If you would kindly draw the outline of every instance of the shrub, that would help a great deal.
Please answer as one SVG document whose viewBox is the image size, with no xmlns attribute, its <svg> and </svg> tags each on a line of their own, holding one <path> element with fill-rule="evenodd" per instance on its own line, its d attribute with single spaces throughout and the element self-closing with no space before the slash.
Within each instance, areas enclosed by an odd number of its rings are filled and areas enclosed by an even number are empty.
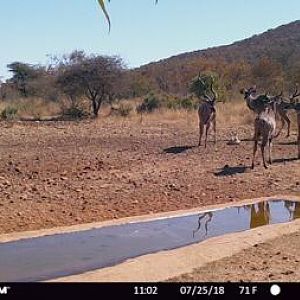
<svg viewBox="0 0 300 300">
<path fill-rule="evenodd" d="M 165 104 L 166 108 L 169 109 L 175 110 L 180 109 L 180 101 L 177 99 L 167 99 L 166 103 Z"/>
<path fill-rule="evenodd" d="M 18 109 L 14 107 L 10 106 L 7 106 L 1 113 L 1 118 L 5 120 L 11 120 L 15 119 L 18 112 Z"/>
<path fill-rule="evenodd" d="M 140 113 L 150 113 L 161 107 L 161 102 L 154 94 L 150 94 L 150 95 L 146 97 L 142 103 L 137 108 L 137 112 Z"/>
<path fill-rule="evenodd" d="M 129 116 L 133 109 L 131 105 L 127 104 L 120 104 L 119 108 L 118 109 L 118 114 L 123 117 L 125 117 Z"/>
<path fill-rule="evenodd" d="M 191 99 L 189 98 L 183 98 L 185 99 L 181 99 L 181 105 L 180 103 L 181 108 L 185 109 L 186 110 L 191 110 L 196 109 L 198 108 L 198 104 Z"/>
<path fill-rule="evenodd" d="M 71 118 L 72 119 L 79 119 L 87 116 L 88 114 L 84 109 L 79 107 L 74 106 L 70 106 L 72 107 L 66 109 L 63 111 L 63 115 Z"/>
</svg>

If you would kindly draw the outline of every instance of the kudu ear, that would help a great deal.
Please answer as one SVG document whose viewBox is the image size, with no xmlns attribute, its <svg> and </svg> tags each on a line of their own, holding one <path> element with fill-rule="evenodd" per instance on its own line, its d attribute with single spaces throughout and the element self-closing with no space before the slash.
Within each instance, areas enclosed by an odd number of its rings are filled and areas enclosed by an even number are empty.
<svg viewBox="0 0 300 300">
<path fill-rule="evenodd" d="M 246 90 L 245 88 L 241 88 L 240 90 L 240 94 L 245 94 Z"/>
</svg>

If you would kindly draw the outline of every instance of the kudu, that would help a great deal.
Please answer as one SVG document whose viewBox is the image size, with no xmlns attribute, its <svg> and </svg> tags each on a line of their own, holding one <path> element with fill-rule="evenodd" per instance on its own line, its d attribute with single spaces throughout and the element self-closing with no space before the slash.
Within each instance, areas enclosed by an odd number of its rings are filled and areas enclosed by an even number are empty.
<svg viewBox="0 0 300 300">
<path fill-rule="evenodd" d="M 209 87 L 211 94 L 211 96 L 206 93 L 206 90 L 203 95 L 203 100 L 204 100 L 199 106 L 198 112 L 199 120 L 199 142 L 198 146 L 201 146 L 201 142 L 204 131 L 204 126 L 205 128 L 205 149 L 207 145 L 207 139 L 209 130 L 212 125 L 213 125 L 214 133 L 214 141 L 216 144 L 216 110 L 215 106 L 217 97 L 217 95 L 213 88 L 213 79 L 212 79 Z M 199 75 L 198 79 L 201 83 L 204 87 L 206 85 L 205 84 L 201 79 Z"/>
<path fill-rule="evenodd" d="M 289 109 L 291 108 L 291 104 L 288 100 L 283 97 L 283 91 L 281 94 L 277 95 L 276 108 L 277 113 L 280 118 L 281 122 L 281 127 L 278 132 L 278 134 L 280 134 L 284 127 L 285 123 L 287 124 L 287 137 L 291 136 L 290 135 L 290 126 L 291 122 L 290 119 L 287 114 Z M 256 88 L 255 86 L 248 89 L 241 90 L 241 93 L 245 96 L 244 98 L 249 109 L 253 111 L 258 114 L 264 109 L 264 104 L 262 100 L 263 100 L 265 95 L 260 95 L 256 96 Z"/>
<path fill-rule="evenodd" d="M 295 99 L 300 96 L 297 86 L 296 87 L 294 93 L 287 98 L 283 97 L 283 91 L 278 97 L 277 112 L 281 119 L 282 125 L 279 131 L 278 132 L 279 135 L 284 127 L 286 121 L 287 124 L 287 137 L 291 136 L 290 135 L 290 126 L 291 122 L 287 114 L 289 110 L 294 109 Z"/>
<path fill-rule="evenodd" d="M 276 136 L 276 118 L 277 100 L 276 96 L 271 98 L 265 95 L 265 99 L 260 98 L 264 106 L 262 110 L 257 116 L 255 120 L 254 129 L 255 133 L 254 134 L 254 143 L 252 165 L 252 169 L 254 169 L 256 153 L 259 139 L 262 138 L 261 146 L 261 150 L 263 162 L 264 167 L 267 169 L 268 167 L 266 163 L 265 154 L 265 147 L 268 146 L 269 150 L 269 164 L 272 164 L 272 141 L 274 137 L 278 136 L 278 133 Z"/>
<path fill-rule="evenodd" d="M 290 95 L 288 101 L 282 100 L 282 97 L 278 99 L 281 101 L 278 106 L 279 107 L 283 107 L 286 111 L 294 109 L 296 111 L 297 117 L 298 136 L 297 140 L 298 148 L 298 157 L 300 160 L 300 103 L 298 103 L 296 102 L 296 98 L 300 96 L 300 92 L 298 90 L 297 84 L 292 95 Z"/>
<path fill-rule="evenodd" d="M 300 104 L 299 102 L 296 110 L 297 112 L 297 119 L 298 135 L 298 159 L 300 159 Z"/>
<path fill-rule="evenodd" d="M 297 97 L 299 97 L 300 95 L 300 91 L 299 93 L 297 88 L 296 86 L 294 93 L 290 96 L 290 100 L 293 105 L 293 107 L 295 110 L 297 114 L 297 118 L 298 136 L 297 140 L 298 146 L 298 159 L 300 159 L 300 103 L 298 103 L 295 101 Z"/>
</svg>

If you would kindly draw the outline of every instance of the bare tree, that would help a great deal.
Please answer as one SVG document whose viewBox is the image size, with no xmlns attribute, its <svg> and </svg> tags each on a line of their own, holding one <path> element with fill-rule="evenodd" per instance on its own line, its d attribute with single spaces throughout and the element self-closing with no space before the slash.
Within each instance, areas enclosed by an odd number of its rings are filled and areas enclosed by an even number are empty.
<svg viewBox="0 0 300 300">
<path fill-rule="evenodd" d="M 79 97 L 84 96 L 91 101 L 91 105 L 94 116 L 97 117 L 102 104 L 105 101 L 110 101 L 118 88 L 118 83 L 121 77 L 124 67 L 121 58 L 113 56 L 94 56 L 96 55 L 87 56 L 82 53 L 79 57 L 71 58 L 70 61 L 63 65 L 60 71 L 57 82 L 62 91 L 73 101 Z"/>
</svg>

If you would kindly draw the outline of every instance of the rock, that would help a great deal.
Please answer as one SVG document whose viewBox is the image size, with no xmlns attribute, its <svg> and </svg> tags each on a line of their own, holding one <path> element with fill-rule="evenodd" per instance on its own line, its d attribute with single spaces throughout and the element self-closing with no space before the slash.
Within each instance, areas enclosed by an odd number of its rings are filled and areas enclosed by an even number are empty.
<svg viewBox="0 0 300 300">
<path fill-rule="evenodd" d="M 33 192 L 39 191 L 38 190 L 36 186 L 32 186 L 31 189 Z"/>
<path fill-rule="evenodd" d="M 294 274 L 294 271 L 290 270 L 288 270 L 281 273 L 281 274 L 285 275 L 289 275 Z"/>
<path fill-rule="evenodd" d="M 22 173 L 19 167 L 15 167 L 14 170 L 18 173 Z"/>
</svg>

